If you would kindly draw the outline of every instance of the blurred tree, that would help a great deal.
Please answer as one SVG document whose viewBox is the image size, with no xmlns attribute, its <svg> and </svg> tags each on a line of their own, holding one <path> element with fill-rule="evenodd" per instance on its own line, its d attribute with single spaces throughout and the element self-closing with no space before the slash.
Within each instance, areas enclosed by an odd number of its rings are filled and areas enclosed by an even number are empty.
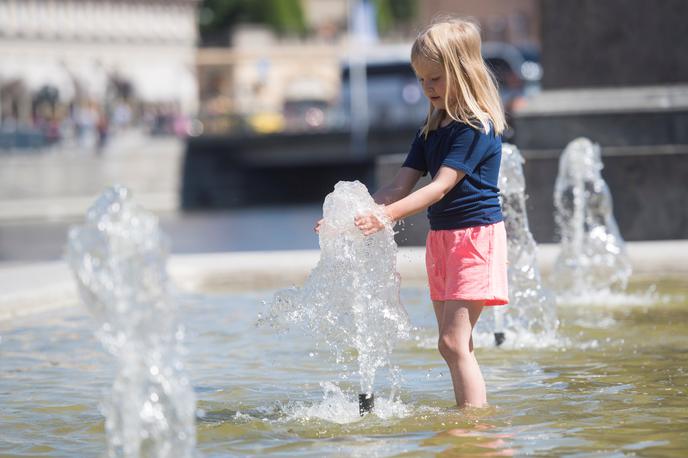
<svg viewBox="0 0 688 458">
<path fill-rule="evenodd" d="M 306 25 L 302 7 L 300 0 L 203 0 L 199 13 L 199 22 L 202 45 L 224 45 L 228 44 L 229 37 L 233 29 L 238 25 L 248 23 L 266 25 L 279 35 L 304 35 L 306 31 Z"/>
<path fill-rule="evenodd" d="M 417 13 L 417 0 L 374 0 L 374 3 L 377 15 L 377 24 L 380 34 L 384 35 L 395 30 L 406 28 L 413 20 Z"/>
</svg>

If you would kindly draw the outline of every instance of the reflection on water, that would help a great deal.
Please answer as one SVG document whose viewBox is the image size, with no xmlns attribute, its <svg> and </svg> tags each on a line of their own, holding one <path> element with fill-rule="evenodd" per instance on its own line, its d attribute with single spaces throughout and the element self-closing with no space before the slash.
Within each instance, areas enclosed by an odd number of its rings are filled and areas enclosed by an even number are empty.
<svg viewBox="0 0 688 458">
<path fill-rule="evenodd" d="M 478 456 L 514 456 L 514 450 L 509 447 L 509 442 L 512 437 L 510 434 L 499 434 L 492 431 L 495 427 L 487 423 L 478 423 L 472 428 L 454 428 L 439 432 L 431 438 L 423 441 L 423 445 L 445 445 L 447 448 L 437 455 L 439 457 L 460 457 L 469 455 Z"/>
<path fill-rule="evenodd" d="M 688 417 L 688 289 L 685 284 L 667 282 L 657 285 L 658 302 L 629 306 L 559 307 L 563 345 L 551 348 L 494 348 L 493 344 L 477 349 L 488 387 L 489 408 L 464 412 L 455 409 L 449 374 L 434 347 L 426 348 L 423 342 L 436 337 L 436 325 L 426 289 L 402 289 L 402 299 L 416 328 L 411 339 L 400 344 L 391 358 L 400 369 L 401 393 L 391 398 L 392 379 L 376 378 L 376 412 L 362 418 L 357 415 L 358 380 L 340 381 L 339 369 L 328 352 L 318 352 L 310 338 L 289 334 L 275 334 L 271 329 L 255 328 L 256 304 L 271 297 L 273 290 L 239 295 L 220 295 L 204 300 L 190 296 L 180 314 L 187 324 L 190 372 L 200 409 L 197 414 L 198 448 L 205 456 L 403 456 L 617 455 L 684 456 L 688 443 L 685 433 Z M 74 309 L 0 324 L 0 429 L 0 455 L 37 456 L 95 456 L 106 449 L 103 419 L 96 406 L 113 377 L 110 357 L 100 350 L 90 331 L 92 325 L 84 312 Z M 649 284 L 632 284 L 630 291 L 646 292 Z"/>
</svg>

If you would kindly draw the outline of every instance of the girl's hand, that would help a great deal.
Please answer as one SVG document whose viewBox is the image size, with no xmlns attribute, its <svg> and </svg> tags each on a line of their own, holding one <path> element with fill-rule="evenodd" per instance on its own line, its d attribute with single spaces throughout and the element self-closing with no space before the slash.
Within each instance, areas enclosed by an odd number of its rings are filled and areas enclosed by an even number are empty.
<svg viewBox="0 0 688 458">
<path fill-rule="evenodd" d="M 367 215 L 355 217 L 354 222 L 357 228 L 362 231 L 365 236 L 368 236 L 378 232 L 384 229 L 385 224 L 381 221 L 375 216 L 371 214 Z"/>
<path fill-rule="evenodd" d="M 322 217 L 321 219 L 317 221 L 315 226 L 314 228 L 314 232 L 319 234 L 319 232 L 323 222 L 323 221 Z"/>
</svg>

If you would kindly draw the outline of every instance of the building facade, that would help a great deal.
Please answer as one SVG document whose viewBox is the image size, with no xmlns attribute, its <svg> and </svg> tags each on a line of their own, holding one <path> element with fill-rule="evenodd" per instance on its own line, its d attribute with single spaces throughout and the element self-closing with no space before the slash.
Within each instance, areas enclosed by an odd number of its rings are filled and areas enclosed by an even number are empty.
<svg viewBox="0 0 688 458">
<path fill-rule="evenodd" d="M 134 111 L 145 105 L 164 104 L 182 113 L 193 114 L 197 108 L 197 86 L 195 64 L 197 36 L 197 14 L 198 0 L 0 0 L 0 121 L 5 125 L 10 123 L 31 124 L 44 117 L 63 117 L 85 108 L 102 111 L 112 110 L 115 105 L 125 103 Z"/>
<path fill-rule="evenodd" d="M 428 24 L 436 17 L 446 15 L 453 15 L 472 18 L 480 23 L 483 40 L 508 43 L 518 46 L 540 46 L 540 15 L 539 0 L 424 0 L 419 2 L 419 24 Z"/>
</svg>

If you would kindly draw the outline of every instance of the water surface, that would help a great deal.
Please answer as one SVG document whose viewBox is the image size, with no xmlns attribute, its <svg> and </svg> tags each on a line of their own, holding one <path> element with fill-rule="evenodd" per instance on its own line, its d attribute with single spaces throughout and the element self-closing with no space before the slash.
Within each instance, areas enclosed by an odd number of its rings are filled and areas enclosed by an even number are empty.
<svg viewBox="0 0 688 458">
<path fill-rule="evenodd" d="M 455 411 L 449 374 L 435 347 L 436 325 L 425 287 L 403 288 L 402 299 L 416 328 L 410 340 L 399 343 L 392 360 L 396 373 L 382 372 L 376 379 L 376 412 L 363 418 L 358 417 L 356 363 L 336 367 L 328 350 L 300 333 L 278 333 L 255 325 L 262 301 L 270 298 L 272 291 L 245 293 L 216 293 L 186 298 L 181 317 L 187 324 L 188 366 L 199 402 L 198 449 L 205 456 L 406 456 L 500 456 L 517 455 L 556 456 L 686 456 L 688 436 L 688 286 L 678 281 L 664 281 L 648 293 L 649 282 L 632 284 L 635 296 L 592 306 L 560 305 L 557 311 L 562 323 L 558 340 L 542 348 L 482 347 L 477 350 L 488 387 L 489 408 L 471 411 Z M 73 308 L 0 324 L 0 456 L 100 456 L 105 449 L 104 420 L 97 407 L 114 376 L 113 360 L 92 335 L 94 324 L 83 309 Z"/>
</svg>

